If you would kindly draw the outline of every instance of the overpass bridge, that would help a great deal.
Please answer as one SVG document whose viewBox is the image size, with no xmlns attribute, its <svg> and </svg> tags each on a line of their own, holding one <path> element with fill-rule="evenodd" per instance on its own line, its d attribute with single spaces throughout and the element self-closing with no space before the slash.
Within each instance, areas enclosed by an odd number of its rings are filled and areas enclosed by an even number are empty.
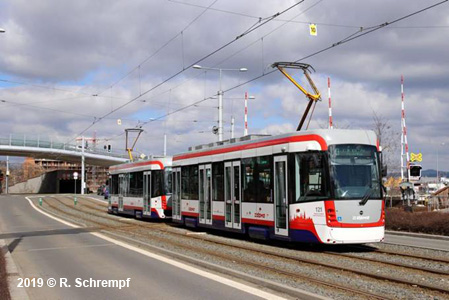
<svg viewBox="0 0 449 300">
<path fill-rule="evenodd" d="M 15 156 L 30 157 L 50 159 L 59 160 L 78 163 L 82 161 L 83 156 L 86 164 L 104 167 L 107 167 L 125 162 L 129 160 L 128 156 L 125 151 L 121 152 L 111 152 L 101 149 L 89 148 L 89 147 L 82 149 L 81 145 L 78 145 L 55 142 L 50 139 L 42 139 L 38 137 L 28 138 L 25 135 L 20 137 L 11 135 L 8 137 L 0 137 L 0 156 Z"/>
<path fill-rule="evenodd" d="M 128 157 L 123 150 L 122 153 L 93 148 L 84 147 L 84 139 L 81 145 L 68 144 L 68 143 L 55 142 L 51 139 L 42 139 L 38 136 L 37 138 L 30 138 L 25 135 L 19 137 L 11 135 L 8 138 L 0 137 L 0 156 L 17 156 L 50 159 L 65 161 L 70 162 L 81 163 L 81 194 L 84 194 L 86 189 L 85 176 L 85 164 L 104 167 L 108 167 L 128 161 Z M 8 182 L 9 168 L 7 159 L 6 190 L 8 194 Z"/>
</svg>

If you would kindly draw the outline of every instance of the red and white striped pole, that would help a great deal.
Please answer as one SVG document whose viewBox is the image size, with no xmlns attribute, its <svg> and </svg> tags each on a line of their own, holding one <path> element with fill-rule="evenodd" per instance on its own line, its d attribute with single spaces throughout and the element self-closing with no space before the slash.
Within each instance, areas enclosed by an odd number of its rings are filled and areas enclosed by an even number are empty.
<svg viewBox="0 0 449 300">
<path fill-rule="evenodd" d="M 332 110 L 331 101 L 331 96 L 330 81 L 330 77 L 328 77 L 328 89 L 329 105 L 329 129 L 333 129 Z"/>
<path fill-rule="evenodd" d="M 407 173 L 406 176 L 408 179 L 408 171 L 410 166 L 409 159 L 408 143 L 407 138 L 407 133 L 405 117 L 404 93 L 404 79 L 402 74 L 401 76 L 401 103 L 402 107 L 401 122 L 402 127 L 401 140 L 401 146 L 402 150 L 401 151 L 401 178 L 404 179 L 404 169 L 405 169 Z M 406 159 L 406 166 L 404 167 L 404 155 Z"/>
<path fill-rule="evenodd" d="M 249 93 L 245 92 L 245 108 L 244 112 L 245 110 L 244 119 L 244 136 L 247 136 L 248 134 L 248 126 L 247 117 L 248 109 L 247 111 L 248 103 L 248 94 Z"/>
</svg>

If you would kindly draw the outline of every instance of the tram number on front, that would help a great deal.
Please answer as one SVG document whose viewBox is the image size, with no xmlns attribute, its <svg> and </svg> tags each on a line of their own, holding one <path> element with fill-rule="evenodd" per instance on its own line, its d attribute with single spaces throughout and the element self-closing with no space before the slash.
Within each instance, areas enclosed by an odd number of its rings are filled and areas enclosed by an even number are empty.
<svg viewBox="0 0 449 300">
<path fill-rule="evenodd" d="M 316 211 L 317 213 L 321 213 L 322 211 L 322 207 L 316 207 Z"/>
</svg>

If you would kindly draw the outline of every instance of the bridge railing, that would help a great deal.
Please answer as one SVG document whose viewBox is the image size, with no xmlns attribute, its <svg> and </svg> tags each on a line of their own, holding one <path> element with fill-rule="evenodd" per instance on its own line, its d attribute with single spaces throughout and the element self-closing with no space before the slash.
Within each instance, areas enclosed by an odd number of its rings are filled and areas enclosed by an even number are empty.
<svg viewBox="0 0 449 300">
<path fill-rule="evenodd" d="M 8 137 L 0 137 L 0 145 L 9 146 L 26 147 L 43 148 L 59 150 L 64 150 L 78 152 L 82 152 L 82 146 L 80 145 L 70 144 L 59 142 L 55 140 L 47 138 L 42 138 L 39 136 L 28 136 L 24 135 L 20 136 L 15 135 L 11 135 Z M 110 151 L 96 148 L 92 148 L 88 146 L 84 149 L 85 153 L 89 153 L 107 156 L 122 158 L 129 158 L 125 151 Z"/>
</svg>

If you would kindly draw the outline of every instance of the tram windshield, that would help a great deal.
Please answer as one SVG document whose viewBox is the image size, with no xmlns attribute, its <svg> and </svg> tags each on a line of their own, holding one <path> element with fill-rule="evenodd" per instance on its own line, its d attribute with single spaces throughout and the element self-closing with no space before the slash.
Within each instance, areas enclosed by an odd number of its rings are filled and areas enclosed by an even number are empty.
<svg viewBox="0 0 449 300">
<path fill-rule="evenodd" d="M 367 145 L 343 144 L 345 145 L 337 145 L 329 146 L 330 168 L 330 173 L 334 191 L 335 199 L 381 199 L 381 189 L 379 173 L 379 161 L 376 147 Z"/>
</svg>

